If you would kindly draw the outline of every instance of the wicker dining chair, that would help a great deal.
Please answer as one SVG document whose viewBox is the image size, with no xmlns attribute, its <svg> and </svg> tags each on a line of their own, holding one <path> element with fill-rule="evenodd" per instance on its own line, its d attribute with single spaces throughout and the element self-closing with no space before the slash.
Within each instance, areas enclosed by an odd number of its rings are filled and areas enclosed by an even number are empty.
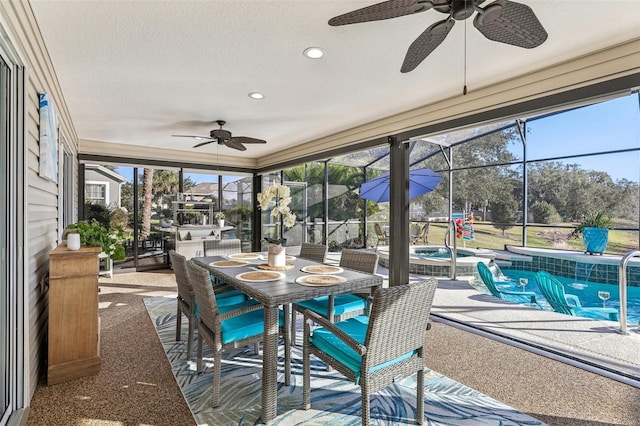
<svg viewBox="0 0 640 426">
<path fill-rule="evenodd" d="M 311 409 L 311 355 L 314 355 L 361 387 L 362 415 L 362 425 L 368 425 L 370 418 L 370 395 L 396 382 L 400 379 L 417 373 L 417 391 L 416 420 L 420 425 L 424 420 L 424 361 L 425 333 L 437 284 L 435 277 L 425 281 L 375 290 L 370 316 L 360 316 L 332 324 L 325 318 L 311 311 L 304 311 L 303 374 L 303 406 L 305 410 Z M 312 321 L 322 327 L 312 329 Z"/>
<path fill-rule="evenodd" d="M 328 249 L 327 245 L 321 244 L 302 242 L 299 257 L 302 258 L 318 262 L 323 263 L 325 262 Z"/>
<path fill-rule="evenodd" d="M 198 323 L 197 372 L 201 372 L 203 349 L 203 340 L 207 343 L 213 353 L 214 362 L 212 406 L 216 408 L 219 404 L 220 392 L 221 357 L 224 350 L 251 345 L 256 346 L 263 339 L 264 325 L 264 308 L 250 299 L 232 310 L 228 310 L 223 307 L 218 306 L 210 281 L 208 271 L 196 265 L 192 261 L 188 261 L 187 266 L 192 282 L 197 303 L 199 307 Z M 280 310 L 280 332 L 284 339 L 285 349 L 285 385 L 290 384 L 290 353 L 288 329 L 284 314 Z"/>
<path fill-rule="evenodd" d="M 328 246 L 322 244 L 302 242 L 299 257 L 321 263 L 325 262 L 328 250 Z M 291 337 L 291 345 L 296 346 L 296 328 L 297 314 L 295 309 L 292 305 L 291 312 L 291 329 L 290 333 Z"/>
<path fill-rule="evenodd" d="M 297 319 L 296 312 L 301 312 L 307 309 L 313 311 L 326 318 L 331 322 L 338 321 L 366 313 L 367 305 L 367 294 L 355 295 L 357 294 L 341 294 L 337 295 L 323 296 L 308 300 L 295 303 L 292 310 L 292 323 Z M 339 265 L 344 268 L 355 270 L 361 272 L 372 274 L 376 273 L 379 255 L 377 253 L 363 250 L 345 249 L 341 254 Z M 295 325 L 292 324 L 292 344 L 295 345 Z"/>
<path fill-rule="evenodd" d="M 178 289 L 176 323 L 176 341 L 180 341 L 181 337 L 182 315 L 183 313 L 189 322 L 187 342 L 187 359 L 191 360 L 194 335 L 194 329 L 197 322 L 198 309 L 193 289 L 188 272 L 187 265 L 187 259 L 174 250 L 170 250 L 169 254 L 175 277 Z M 217 302 L 219 306 L 229 306 L 244 302 L 248 299 L 245 295 L 229 286 L 215 286 L 214 291 L 216 295 Z"/>
</svg>

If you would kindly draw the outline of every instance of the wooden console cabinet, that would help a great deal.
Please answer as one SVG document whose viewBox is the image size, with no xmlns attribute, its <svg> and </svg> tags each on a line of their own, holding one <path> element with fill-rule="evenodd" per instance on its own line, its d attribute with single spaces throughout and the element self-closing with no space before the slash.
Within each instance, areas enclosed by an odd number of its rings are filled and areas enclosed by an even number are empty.
<svg viewBox="0 0 640 426">
<path fill-rule="evenodd" d="M 47 382 L 50 385 L 89 375 L 98 373 L 100 369 L 99 342 L 98 292 L 98 280 L 99 264 L 98 255 L 102 250 L 98 247 L 82 247 L 76 251 L 68 250 L 63 243 L 49 253 L 48 361 Z"/>
</svg>

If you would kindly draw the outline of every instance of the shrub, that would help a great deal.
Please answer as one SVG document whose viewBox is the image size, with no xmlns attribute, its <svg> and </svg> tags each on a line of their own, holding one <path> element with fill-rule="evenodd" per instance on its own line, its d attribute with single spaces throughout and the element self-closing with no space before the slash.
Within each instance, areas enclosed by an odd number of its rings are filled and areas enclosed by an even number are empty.
<svg viewBox="0 0 640 426">
<path fill-rule="evenodd" d="M 538 223 L 549 224 L 560 221 L 561 219 L 554 205 L 551 204 L 545 201 L 539 200 L 532 204 L 529 210 L 533 215 L 534 221 Z"/>
</svg>

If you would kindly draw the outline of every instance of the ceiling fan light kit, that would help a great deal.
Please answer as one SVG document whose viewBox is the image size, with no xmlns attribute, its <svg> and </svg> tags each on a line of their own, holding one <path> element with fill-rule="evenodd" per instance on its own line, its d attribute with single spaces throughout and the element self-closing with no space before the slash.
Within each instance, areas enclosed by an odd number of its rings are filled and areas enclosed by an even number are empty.
<svg viewBox="0 0 640 426">
<path fill-rule="evenodd" d="M 487 0 L 389 0 L 337 16 L 329 20 L 329 25 L 335 26 L 389 19 L 422 12 L 432 9 L 448 15 L 446 19 L 432 24 L 410 45 L 403 62 L 400 72 L 405 73 L 413 70 L 442 43 L 457 21 L 465 20 L 476 14 L 473 24 L 476 29 L 489 40 L 529 49 L 539 46 L 547 39 L 548 34 L 533 11 L 529 6 L 509 0 L 497 0 L 484 7 L 480 7 Z"/>
<path fill-rule="evenodd" d="M 241 151 L 246 151 L 244 144 L 265 144 L 266 141 L 259 139 L 243 136 L 238 136 L 234 137 L 231 132 L 222 127 L 227 123 L 223 120 L 216 120 L 216 123 L 221 127 L 218 129 L 214 129 L 210 131 L 209 137 L 193 135 L 171 135 L 174 137 L 185 137 L 200 140 L 204 140 L 206 141 L 194 145 L 193 148 L 197 148 L 215 142 L 219 145 L 223 145 Z"/>
</svg>

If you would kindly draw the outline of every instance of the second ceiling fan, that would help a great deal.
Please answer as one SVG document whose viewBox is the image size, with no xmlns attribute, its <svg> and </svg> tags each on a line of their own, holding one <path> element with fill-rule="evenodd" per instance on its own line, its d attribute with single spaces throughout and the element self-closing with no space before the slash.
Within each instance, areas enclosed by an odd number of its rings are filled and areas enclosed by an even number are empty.
<svg viewBox="0 0 640 426">
<path fill-rule="evenodd" d="M 455 21 L 464 20 L 477 13 L 473 24 L 487 39 L 507 44 L 530 49 L 541 45 L 547 38 L 547 33 L 531 8 L 523 4 L 507 0 L 497 0 L 484 7 L 479 7 L 486 0 L 390 0 L 337 16 L 329 20 L 329 25 L 334 26 L 389 19 L 422 12 L 432 9 L 450 16 L 431 25 L 410 45 L 400 71 L 405 73 L 413 70 L 432 52 L 441 44 L 453 27 Z"/>
<path fill-rule="evenodd" d="M 258 139 L 244 136 L 238 136 L 234 137 L 230 131 L 223 129 L 223 126 L 227 123 L 223 120 L 216 120 L 216 122 L 221 128 L 211 130 L 208 137 L 204 136 L 188 135 L 171 135 L 174 137 L 185 137 L 200 140 L 206 140 L 193 146 L 193 148 L 197 148 L 215 142 L 220 145 L 224 145 L 237 150 L 242 151 L 246 150 L 245 144 L 266 144 L 265 140 Z"/>
</svg>

